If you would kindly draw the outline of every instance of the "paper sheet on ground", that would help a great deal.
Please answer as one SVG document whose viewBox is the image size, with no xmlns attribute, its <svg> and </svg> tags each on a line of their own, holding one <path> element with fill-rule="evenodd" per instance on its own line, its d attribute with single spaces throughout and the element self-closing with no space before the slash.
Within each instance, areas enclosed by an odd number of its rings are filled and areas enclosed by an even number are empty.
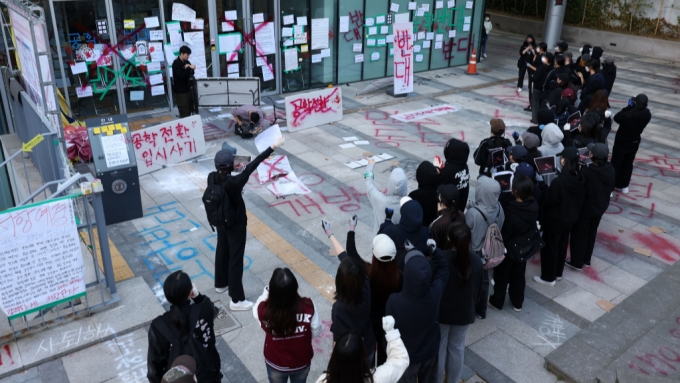
<svg viewBox="0 0 680 383">
<path fill-rule="evenodd" d="M 282 137 L 282 133 L 281 132 L 278 123 L 265 130 L 256 137 L 254 141 L 256 147 L 261 154 L 267 148 L 274 144 L 278 139 Z"/>
<path fill-rule="evenodd" d="M 294 194 L 308 194 L 310 191 L 298 177 L 294 173 L 286 156 L 273 156 L 262 162 L 258 167 L 258 180 L 262 185 L 269 181 L 275 181 L 266 187 L 277 197 Z"/>
</svg>

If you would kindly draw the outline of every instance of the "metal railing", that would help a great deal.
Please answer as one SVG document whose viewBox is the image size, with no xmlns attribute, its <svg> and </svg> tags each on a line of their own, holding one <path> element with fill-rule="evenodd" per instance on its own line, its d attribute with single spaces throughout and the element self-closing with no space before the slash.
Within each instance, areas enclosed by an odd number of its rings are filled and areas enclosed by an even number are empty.
<svg viewBox="0 0 680 383">
<path fill-rule="evenodd" d="M 111 257 L 101 195 L 97 193 L 85 195 L 79 193 L 79 184 L 84 181 L 91 182 L 94 178 L 89 174 L 84 174 L 77 173 L 68 179 L 48 182 L 33 192 L 16 206 L 23 206 L 35 202 L 38 197 L 47 200 L 65 196 L 74 195 L 73 202 L 76 215 L 78 230 L 82 240 L 89 244 L 94 279 L 86 282 L 86 295 L 82 298 L 76 298 L 52 307 L 12 320 L 8 320 L 12 333 L 0 333 L 0 343 L 9 338 L 14 338 L 33 333 L 58 324 L 70 319 L 86 316 L 103 309 L 119 301 Z M 84 259 L 84 263 L 89 261 Z"/>
</svg>

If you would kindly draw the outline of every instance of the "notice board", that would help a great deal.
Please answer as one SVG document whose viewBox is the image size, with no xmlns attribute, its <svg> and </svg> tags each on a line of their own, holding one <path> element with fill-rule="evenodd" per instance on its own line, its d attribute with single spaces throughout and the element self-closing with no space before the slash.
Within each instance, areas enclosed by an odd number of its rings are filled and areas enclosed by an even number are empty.
<svg viewBox="0 0 680 383">
<path fill-rule="evenodd" d="M 85 276 L 79 237 L 72 200 L 73 195 L 4 211 L 0 215 L 0 307 L 10 320 L 86 295 Z"/>
</svg>

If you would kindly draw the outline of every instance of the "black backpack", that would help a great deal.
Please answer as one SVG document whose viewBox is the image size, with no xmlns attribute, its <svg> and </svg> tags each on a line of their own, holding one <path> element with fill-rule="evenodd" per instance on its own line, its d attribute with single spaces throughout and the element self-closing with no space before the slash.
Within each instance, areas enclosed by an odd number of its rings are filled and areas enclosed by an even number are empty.
<svg viewBox="0 0 680 383">
<path fill-rule="evenodd" d="M 190 312 L 189 319 L 189 334 L 180 338 L 170 327 L 164 317 L 169 314 L 167 313 L 162 315 L 153 320 L 152 324 L 171 345 L 167 360 L 167 367 L 166 371 L 172 367 L 172 364 L 177 357 L 184 355 L 192 356 L 196 362 L 196 376 L 198 382 L 211 382 L 220 380 L 221 372 L 215 368 L 212 357 L 208 351 L 204 348 L 199 339 L 194 336 L 195 329 L 198 322 L 201 306 L 199 305 L 193 305 Z"/>
<path fill-rule="evenodd" d="M 202 198 L 204 205 L 208 221 L 214 231 L 215 231 L 214 226 L 228 228 L 232 227 L 236 220 L 236 212 L 231 203 L 229 197 L 223 184 L 217 183 L 215 182 L 216 172 L 211 172 L 208 177 L 208 184 L 206 189 Z"/>
</svg>

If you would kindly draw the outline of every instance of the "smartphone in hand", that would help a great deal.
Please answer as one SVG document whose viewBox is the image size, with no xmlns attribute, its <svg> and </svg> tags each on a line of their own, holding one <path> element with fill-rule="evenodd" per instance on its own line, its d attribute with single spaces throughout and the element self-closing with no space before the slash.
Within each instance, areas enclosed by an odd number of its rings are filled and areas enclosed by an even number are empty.
<svg viewBox="0 0 680 383">
<path fill-rule="evenodd" d="M 439 155 L 436 155 L 433 160 L 433 162 L 434 166 L 441 169 L 443 166 L 444 165 Z"/>
</svg>

